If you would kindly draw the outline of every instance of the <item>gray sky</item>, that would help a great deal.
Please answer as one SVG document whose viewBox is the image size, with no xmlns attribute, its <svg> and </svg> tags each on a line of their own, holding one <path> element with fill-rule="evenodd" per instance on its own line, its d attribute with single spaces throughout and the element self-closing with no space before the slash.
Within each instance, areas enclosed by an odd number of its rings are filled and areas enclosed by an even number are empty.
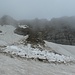
<svg viewBox="0 0 75 75">
<path fill-rule="evenodd" d="M 6 14 L 7 15 L 9 15 L 16 19 L 28 19 L 41 18 L 45 18 L 50 19 L 54 17 L 69 16 L 75 16 L 75 0 L 0 0 L 0 17 Z"/>
</svg>

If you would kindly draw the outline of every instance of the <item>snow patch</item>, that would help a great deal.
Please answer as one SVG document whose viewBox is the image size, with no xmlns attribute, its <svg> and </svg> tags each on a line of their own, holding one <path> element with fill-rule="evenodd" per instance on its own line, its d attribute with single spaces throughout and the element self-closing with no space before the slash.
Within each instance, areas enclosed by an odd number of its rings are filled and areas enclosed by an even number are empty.
<svg viewBox="0 0 75 75">
<path fill-rule="evenodd" d="M 74 60 L 74 58 L 62 55 L 53 53 L 54 52 L 50 52 L 46 50 L 44 50 L 42 51 L 37 48 L 33 48 L 32 49 L 31 44 L 26 45 L 28 46 L 21 45 L 17 46 L 11 45 L 13 46 L 7 46 L 5 50 L 3 52 L 9 53 L 14 55 L 26 58 L 34 59 L 38 59 L 42 61 L 53 62 L 64 63 L 69 62 Z"/>
<path fill-rule="evenodd" d="M 1 40 L 0 41 L 0 46 L 7 46 L 7 43 L 5 41 Z"/>
<path fill-rule="evenodd" d="M 24 29 L 28 27 L 27 25 L 19 25 L 20 28 L 24 28 Z"/>
</svg>

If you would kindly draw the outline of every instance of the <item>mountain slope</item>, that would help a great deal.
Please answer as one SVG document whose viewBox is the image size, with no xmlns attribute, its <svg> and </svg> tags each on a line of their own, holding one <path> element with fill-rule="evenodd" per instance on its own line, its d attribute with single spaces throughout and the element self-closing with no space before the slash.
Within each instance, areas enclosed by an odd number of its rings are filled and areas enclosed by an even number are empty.
<svg viewBox="0 0 75 75">
<path fill-rule="evenodd" d="M 32 60 L 33 61 L 24 60 L 15 58 L 11 58 L 7 56 L 0 53 L 0 74 L 3 75 L 75 75 L 75 65 L 63 65 L 65 64 L 57 65 L 51 64 L 38 62 L 37 60 L 37 62 Z"/>
<path fill-rule="evenodd" d="M 10 16 L 6 15 L 5 15 L 1 17 L 0 22 L 1 25 L 17 25 L 17 21 Z"/>
<path fill-rule="evenodd" d="M 2 47 L 3 46 L 6 47 L 2 49 L 1 47 L 2 52 L 3 52 L 14 55 L 22 57 L 29 59 L 32 59 L 37 60 L 37 59 L 41 61 L 46 61 L 50 63 L 51 62 L 55 62 L 59 63 L 63 62 L 64 63 L 72 61 L 74 61 L 74 60 L 73 57 L 74 59 L 74 54 L 72 54 L 69 50 L 68 52 L 65 48 L 64 50 L 64 47 L 61 47 L 61 45 L 56 44 L 49 42 L 45 41 L 46 45 L 47 46 L 43 46 L 38 43 L 39 44 L 34 44 L 26 43 L 26 44 L 25 46 L 25 42 L 22 42 L 27 40 L 25 39 L 29 36 L 26 36 L 18 35 L 14 33 L 15 27 L 14 27 L 10 25 L 11 26 L 7 25 L 3 25 L 5 26 L 0 26 L 0 30 L 3 32 L 0 34 L 0 41 L 1 39 L 0 44 L 3 43 Z"/>
<path fill-rule="evenodd" d="M 61 54 L 68 56 L 71 56 L 75 58 L 75 46 L 65 45 L 57 44 L 50 42 L 45 41 L 46 45 L 51 48 L 58 53 Z"/>
</svg>

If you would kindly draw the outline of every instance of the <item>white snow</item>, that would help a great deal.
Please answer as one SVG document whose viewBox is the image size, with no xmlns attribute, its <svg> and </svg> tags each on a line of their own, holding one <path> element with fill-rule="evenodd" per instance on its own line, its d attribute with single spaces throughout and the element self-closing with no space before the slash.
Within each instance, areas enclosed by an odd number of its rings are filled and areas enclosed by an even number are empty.
<svg viewBox="0 0 75 75">
<path fill-rule="evenodd" d="M 23 41 L 21 40 L 25 40 L 28 36 L 28 35 L 24 37 L 16 34 L 14 34 L 15 27 L 14 27 L 10 25 L 6 25 L 4 26 L 0 26 L 0 30 L 3 32 L 0 34 L 0 51 L 7 52 L 8 54 L 4 55 L 6 54 L 4 53 L 5 54 L 0 53 L 0 74 L 3 75 L 75 75 L 75 64 L 71 64 L 69 65 L 67 64 L 63 65 L 65 64 L 58 65 L 60 64 L 54 65 L 56 64 L 43 63 L 36 61 L 30 60 L 28 61 L 29 60 L 24 60 L 20 58 L 19 59 L 16 57 L 12 58 L 8 57 L 9 56 L 9 55 L 10 54 L 19 56 L 25 58 L 30 59 L 34 58 L 34 60 L 36 60 L 38 58 L 42 60 L 48 60 L 46 61 L 51 62 L 66 63 L 71 61 L 75 61 L 75 46 L 64 45 L 58 44 L 57 44 L 50 42 L 45 41 L 46 45 L 45 43 L 45 47 L 43 47 L 39 45 L 39 47 L 43 49 L 42 51 L 38 48 L 33 48 L 32 49 L 31 44 L 26 45 L 28 46 L 23 45 Z M 17 43 L 20 42 L 19 44 Z M 8 55 L 7 57 L 6 55 L 7 55 Z"/>
<path fill-rule="evenodd" d="M 53 64 L 43 63 L 36 61 L 38 62 L 31 60 L 31 61 L 20 59 L 15 58 L 11 58 L 5 55 L 1 54 L 0 55 L 0 75 L 75 75 L 75 65 L 66 65 L 62 64 L 60 65 L 56 64 L 58 65 Z"/>
<path fill-rule="evenodd" d="M 38 48 L 33 48 L 32 49 L 31 44 L 29 44 L 26 46 L 25 46 L 21 43 L 24 43 L 21 41 L 27 38 L 28 38 L 28 34 L 27 36 L 23 36 L 15 34 L 14 31 L 16 28 L 10 25 L 3 25 L 5 26 L 0 26 L 0 31 L 1 29 L 2 33 L 0 36 L 0 45 L 1 43 L 0 47 L 2 45 L 7 46 L 4 51 L 4 47 L 3 50 L 3 52 L 7 52 L 8 53 L 17 55 L 21 57 L 30 58 L 38 59 L 36 58 L 38 58 L 42 60 L 47 60 L 49 62 L 62 62 L 66 63 L 64 62 L 74 61 L 75 59 L 74 60 L 75 53 L 74 48 L 75 50 L 75 47 L 69 46 L 65 46 L 58 44 L 57 44 L 50 42 L 45 41 L 46 45 L 46 46 L 44 49 L 43 47 L 39 45 L 39 47 L 40 47 L 44 50 L 42 51 Z M 15 41 L 16 42 L 20 42 L 20 44 L 19 45 L 15 45 Z M 72 51 L 70 50 L 73 49 Z M 12 45 L 13 43 L 14 45 Z M 55 52 L 57 53 L 54 53 Z"/>
<path fill-rule="evenodd" d="M 10 25 L 6 25 L 2 26 L 0 24 L 0 29 L 2 32 L 0 35 L 0 40 L 4 41 L 9 44 L 11 44 L 15 42 L 16 42 L 22 38 L 24 37 L 16 34 L 14 34 L 14 30 L 17 29 L 15 27 Z"/>
<path fill-rule="evenodd" d="M 0 46 L 7 46 L 7 42 L 6 42 L 2 40 L 0 40 Z"/>
<path fill-rule="evenodd" d="M 28 27 L 27 25 L 19 25 L 20 28 L 24 28 L 24 29 Z"/>
<path fill-rule="evenodd" d="M 46 50 L 41 51 L 40 49 L 36 48 L 32 48 L 30 44 L 26 45 L 28 46 L 21 45 L 15 46 L 13 45 L 5 47 L 7 48 L 2 52 L 6 52 L 12 54 L 19 55 L 20 57 L 31 58 L 37 59 L 37 58 L 48 61 L 49 62 L 61 62 L 59 63 L 63 62 L 64 63 L 69 62 L 74 60 L 74 58 L 70 56 L 69 57 L 67 56 L 56 54 L 52 52 L 50 52 Z"/>
</svg>

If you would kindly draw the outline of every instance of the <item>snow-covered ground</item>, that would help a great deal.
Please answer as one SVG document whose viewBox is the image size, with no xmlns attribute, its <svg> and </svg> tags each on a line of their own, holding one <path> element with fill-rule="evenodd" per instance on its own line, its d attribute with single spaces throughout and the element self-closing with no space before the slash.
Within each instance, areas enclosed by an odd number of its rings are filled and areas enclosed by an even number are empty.
<svg viewBox="0 0 75 75">
<path fill-rule="evenodd" d="M 14 27 L 10 25 L 3 25 L 5 26 L 0 26 L 0 30 L 3 32 L 0 34 L 0 46 L 7 46 L 3 48 L 4 47 L 1 48 L 2 52 L 10 53 L 10 54 L 18 56 L 25 58 L 34 59 L 36 60 L 37 59 L 41 61 L 53 62 L 57 62 L 61 63 L 64 62 L 62 63 L 70 62 L 75 60 L 74 57 L 74 55 L 70 52 L 65 49 L 62 45 L 57 44 L 45 41 L 46 49 L 44 46 L 44 48 L 40 46 L 38 47 L 42 48 L 42 50 L 38 48 L 33 48 L 32 49 L 31 44 L 27 44 L 26 46 L 22 44 L 16 45 L 14 44 L 20 42 L 21 42 L 21 40 L 26 38 L 29 36 L 25 37 L 20 35 L 18 35 L 14 33 L 15 27 Z M 48 51 L 47 49 L 48 46 Z M 12 45 L 13 44 L 15 45 Z"/>
<path fill-rule="evenodd" d="M 0 31 L 1 29 L 2 33 L 0 33 L 0 40 L 6 42 L 7 44 L 11 44 L 18 41 L 20 39 L 24 37 L 16 34 L 14 34 L 14 30 L 17 29 L 15 27 L 10 25 L 6 25 L 2 26 L 0 24 Z M 1 42 L 0 41 L 0 43 L 1 43 Z"/>
<path fill-rule="evenodd" d="M 66 56 L 71 56 L 75 58 L 75 46 L 65 45 L 57 44 L 50 42 L 45 41 L 46 45 L 52 49 L 53 50 L 60 54 L 62 54 Z"/>
<path fill-rule="evenodd" d="M 53 64 L 43 63 L 37 61 L 37 62 L 32 60 L 30 61 L 31 60 L 27 61 L 29 60 L 24 60 L 15 58 L 11 58 L 7 56 L 0 53 L 0 75 L 75 75 L 75 65 L 66 65 L 62 64 L 60 65 L 56 64 L 58 65 Z"/>
<path fill-rule="evenodd" d="M 43 47 L 39 45 L 39 47 L 32 48 L 31 45 L 31 44 L 24 45 L 21 43 L 24 43 L 20 40 L 23 40 L 27 38 L 29 36 L 24 36 L 18 35 L 14 33 L 15 27 L 14 27 L 10 25 L 6 25 L 4 26 L 0 26 L 0 31 L 1 29 L 2 33 L 0 33 L 0 74 L 3 75 L 14 75 L 12 74 L 17 75 L 75 75 L 75 64 L 69 65 L 65 64 L 65 65 L 63 64 L 59 65 L 59 64 L 57 65 L 53 64 L 49 64 L 50 62 L 53 63 L 57 63 L 55 62 L 60 63 L 75 62 L 75 46 L 64 45 L 58 44 L 57 44 L 50 42 L 45 41 L 45 47 Z M 18 57 L 11 58 L 1 53 L 3 52 L 9 55 L 11 54 L 11 55 L 16 56 L 23 57 L 21 58 L 17 58 Z M 23 58 L 28 59 L 35 59 L 33 60 L 29 60 L 29 61 L 22 59 Z M 44 62 L 49 62 L 47 63 L 42 63 Z M 38 62 L 41 61 L 43 62 Z M 38 60 L 40 61 L 37 61 Z"/>
<path fill-rule="evenodd" d="M 28 27 L 27 25 L 20 25 L 17 27 L 23 28 L 24 29 Z"/>
<path fill-rule="evenodd" d="M 34 60 L 38 59 L 42 61 L 48 62 L 52 62 L 57 63 L 55 62 L 60 63 L 64 63 L 74 61 L 74 58 L 70 56 L 65 56 L 61 54 L 61 55 L 53 52 L 47 51 L 49 50 L 44 50 L 42 51 L 38 48 L 32 48 L 30 44 L 29 44 L 25 46 L 23 45 L 17 45 L 15 46 L 13 45 L 5 47 L 5 49 L 1 51 L 3 52 L 10 53 L 10 54 L 18 56 L 29 59 L 34 59 Z"/>
</svg>

